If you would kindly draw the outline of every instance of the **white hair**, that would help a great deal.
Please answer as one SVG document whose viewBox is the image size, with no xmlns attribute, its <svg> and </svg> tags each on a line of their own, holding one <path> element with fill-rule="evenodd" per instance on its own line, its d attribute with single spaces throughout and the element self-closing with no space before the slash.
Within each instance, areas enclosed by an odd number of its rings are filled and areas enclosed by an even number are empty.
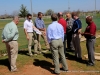
<svg viewBox="0 0 100 75">
<path fill-rule="evenodd" d="M 15 16 L 14 15 L 13 20 L 18 20 L 19 18 L 19 16 Z"/>
</svg>

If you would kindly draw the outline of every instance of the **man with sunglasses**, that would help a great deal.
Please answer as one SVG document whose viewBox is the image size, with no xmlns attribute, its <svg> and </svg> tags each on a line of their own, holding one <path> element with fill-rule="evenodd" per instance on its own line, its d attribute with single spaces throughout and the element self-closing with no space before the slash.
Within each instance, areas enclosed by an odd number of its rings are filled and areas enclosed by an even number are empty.
<svg viewBox="0 0 100 75">
<path fill-rule="evenodd" d="M 37 49 L 38 43 L 33 33 L 33 30 L 38 30 L 33 24 L 32 19 L 32 15 L 31 14 L 27 14 L 27 18 L 24 23 L 24 30 L 26 37 L 28 41 L 28 45 L 29 55 L 32 56 L 33 55 L 31 51 L 32 43 L 33 40 L 34 42 L 34 54 L 36 54 L 36 55 L 40 53 L 37 51 Z"/>
</svg>

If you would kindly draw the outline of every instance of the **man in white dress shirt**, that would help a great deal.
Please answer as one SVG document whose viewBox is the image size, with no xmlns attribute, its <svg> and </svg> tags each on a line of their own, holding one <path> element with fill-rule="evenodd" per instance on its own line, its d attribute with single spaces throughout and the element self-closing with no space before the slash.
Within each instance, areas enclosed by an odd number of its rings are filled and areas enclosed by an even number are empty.
<svg viewBox="0 0 100 75">
<path fill-rule="evenodd" d="M 35 37 L 34 38 L 33 30 L 38 31 L 39 31 L 33 24 L 32 20 L 30 19 L 32 19 L 32 15 L 31 14 L 27 14 L 27 18 L 25 22 L 24 23 L 24 30 L 26 37 L 28 41 L 28 45 L 29 55 L 32 56 L 33 55 L 31 49 L 32 45 L 32 41 L 34 41 L 34 54 L 36 54 L 36 55 L 40 53 L 37 51 L 37 49 L 38 43 Z"/>
</svg>

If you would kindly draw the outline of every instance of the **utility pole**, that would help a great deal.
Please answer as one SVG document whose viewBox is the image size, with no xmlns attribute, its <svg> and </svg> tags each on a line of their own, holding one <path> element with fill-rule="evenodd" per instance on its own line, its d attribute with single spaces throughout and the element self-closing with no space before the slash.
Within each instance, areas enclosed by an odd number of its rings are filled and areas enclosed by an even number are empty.
<svg viewBox="0 0 100 75">
<path fill-rule="evenodd" d="M 96 0 L 95 1 L 95 15 L 96 13 Z"/>
<path fill-rule="evenodd" d="M 33 15 L 32 4 L 32 0 L 30 0 L 31 6 L 31 10 L 32 18 L 33 20 Z"/>
<path fill-rule="evenodd" d="M 70 12 L 69 0 L 68 1 L 68 12 Z"/>
<path fill-rule="evenodd" d="M 94 14 L 96 18 L 96 0 L 95 1 L 95 7 Z"/>
</svg>

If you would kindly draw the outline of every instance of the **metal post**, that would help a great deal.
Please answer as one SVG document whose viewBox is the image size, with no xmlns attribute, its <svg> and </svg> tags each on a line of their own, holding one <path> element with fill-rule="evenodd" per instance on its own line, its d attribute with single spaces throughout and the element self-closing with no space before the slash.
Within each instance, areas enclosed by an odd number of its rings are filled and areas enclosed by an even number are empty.
<svg viewBox="0 0 100 75">
<path fill-rule="evenodd" d="M 33 20 L 33 15 L 32 4 L 32 0 L 30 0 L 31 6 L 31 10 L 32 18 Z"/>
<path fill-rule="evenodd" d="M 95 14 L 96 12 L 96 0 L 95 1 Z"/>
<path fill-rule="evenodd" d="M 68 1 L 68 12 L 70 12 L 69 0 Z"/>
<path fill-rule="evenodd" d="M 96 18 L 96 0 L 95 1 L 95 7 L 94 14 Z"/>
</svg>

